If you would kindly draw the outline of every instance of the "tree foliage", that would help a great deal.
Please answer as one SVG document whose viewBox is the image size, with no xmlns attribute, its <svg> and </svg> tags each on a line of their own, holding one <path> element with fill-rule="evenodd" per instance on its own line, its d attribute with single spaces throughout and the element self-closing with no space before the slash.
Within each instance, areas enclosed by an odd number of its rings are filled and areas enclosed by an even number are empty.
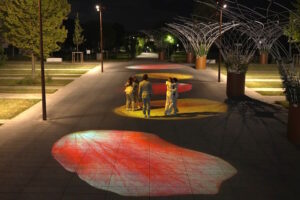
<svg viewBox="0 0 300 200">
<path fill-rule="evenodd" d="M 0 16 L 3 23 L 4 38 L 8 43 L 33 55 L 38 56 L 40 55 L 39 22 L 38 9 L 38 0 L 0 0 Z M 51 52 L 59 51 L 60 47 L 60 44 L 64 42 L 67 36 L 67 31 L 63 25 L 63 22 L 67 17 L 70 12 L 71 7 L 67 0 L 43 0 L 42 9 L 44 49 L 45 58 L 49 56 Z"/>
<path fill-rule="evenodd" d="M 296 1 L 293 5 L 295 9 L 295 11 L 290 13 L 289 22 L 288 26 L 286 26 L 284 30 L 284 34 L 289 37 L 289 42 L 299 43 L 300 41 L 300 5 L 300 0 L 296 0 Z"/>
<path fill-rule="evenodd" d="M 284 32 L 284 33 L 288 38 L 289 36 L 289 42 L 292 43 L 296 43 L 300 42 L 300 22 L 297 21 L 297 18 L 295 14 L 291 13 L 290 15 L 289 24 L 285 27 Z"/>
<path fill-rule="evenodd" d="M 145 38 L 141 37 L 137 37 L 136 52 L 137 55 L 139 55 L 143 52 L 145 45 L 145 41 L 146 43 Z"/>
<path fill-rule="evenodd" d="M 81 45 L 85 40 L 85 39 L 83 35 L 83 28 L 81 27 L 78 13 L 77 14 L 75 21 L 75 26 L 73 38 L 73 42 L 76 46 L 78 52 L 79 51 L 79 47 L 78 49 L 79 45 Z"/>
</svg>

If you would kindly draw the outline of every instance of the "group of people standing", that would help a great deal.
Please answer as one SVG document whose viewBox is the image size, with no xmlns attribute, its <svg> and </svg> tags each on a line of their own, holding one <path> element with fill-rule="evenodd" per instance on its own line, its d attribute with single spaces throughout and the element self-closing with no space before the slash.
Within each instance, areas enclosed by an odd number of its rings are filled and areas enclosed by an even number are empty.
<svg viewBox="0 0 300 200">
<path fill-rule="evenodd" d="M 150 81 L 148 79 L 148 75 L 144 74 L 141 82 L 138 81 L 137 77 L 130 77 L 126 83 L 125 85 L 126 103 L 126 110 L 129 111 L 135 111 L 141 109 L 139 101 L 140 98 L 142 101 L 143 107 L 143 113 L 145 118 L 150 118 L 150 112 L 151 108 L 150 104 L 152 93 L 152 85 Z M 166 94 L 165 115 L 167 116 L 171 115 L 173 113 L 175 116 L 178 112 L 177 104 L 178 92 L 178 80 L 175 78 L 169 78 L 166 82 L 167 92 L 166 90 Z"/>
</svg>

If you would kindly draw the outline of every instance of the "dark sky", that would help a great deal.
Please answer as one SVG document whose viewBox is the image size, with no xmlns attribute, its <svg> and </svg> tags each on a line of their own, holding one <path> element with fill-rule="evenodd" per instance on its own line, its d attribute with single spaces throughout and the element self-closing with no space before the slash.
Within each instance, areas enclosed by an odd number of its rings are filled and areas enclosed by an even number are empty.
<svg viewBox="0 0 300 200">
<path fill-rule="evenodd" d="M 188 16 L 192 10 L 193 0 L 101 0 L 102 4 L 106 7 L 104 14 L 104 20 L 107 22 L 112 23 L 116 22 L 124 25 L 127 30 L 135 30 L 151 28 L 161 22 L 161 21 L 170 20 L 177 16 Z M 98 1 L 96 0 L 69 0 L 72 6 L 72 13 L 80 12 L 79 13 L 81 21 L 94 20 L 98 19 L 97 13 L 95 9 L 95 6 Z"/>
<path fill-rule="evenodd" d="M 101 0 L 102 4 L 107 7 L 104 13 L 104 18 L 105 22 L 112 23 L 119 23 L 123 25 L 127 30 L 132 30 L 149 29 L 163 21 L 170 20 L 177 16 L 189 16 L 193 9 L 194 0 Z M 81 21 L 84 22 L 91 20 L 97 20 L 98 16 L 95 7 L 96 3 L 100 1 L 97 0 L 69 0 L 72 6 L 72 13 L 71 17 L 74 16 L 74 13 L 78 12 L 80 17 Z M 250 7 L 260 6 L 264 6 L 268 4 L 269 0 L 239 0 L 239 2 L 246 4 Z M 290 4 L 290 2 L 295 0 L 273 0 L 280 3 L 286 5 Z"/>
</svg>

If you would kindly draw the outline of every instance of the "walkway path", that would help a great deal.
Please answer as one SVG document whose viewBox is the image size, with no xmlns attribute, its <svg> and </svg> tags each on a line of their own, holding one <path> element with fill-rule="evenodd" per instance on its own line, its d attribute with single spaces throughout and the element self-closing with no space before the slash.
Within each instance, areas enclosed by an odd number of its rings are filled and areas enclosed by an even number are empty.
<svg viewBox="0 0 300 200">
<path fill-rule="evenodd" d="M 116 199 L 125 200 L 164 199 L 199 200 L 203 199 L 218 200 L 233 200 L 237 199 L 250 200 L 263 200 L 268 199 L 277 200 L 288 199 L 292 200 L 300 198 L 299 184 L 300 176 L 300 151 L 286 139 L 287 110 L 252 99 L 239 102 L 226 100 L 225 89 L 227 85 L 217 83 L 215 73 L 209 70 L 200 72 L 187 67 L 176 70 L 164 70 L 155 72 L 172 72 L 193 74 L 197 79 L 184 81 L 193 84 L 192 92 L 181 94 L 180 98 L 188 98 L 207 99 L 227 104 L 227 112 L 202 119 L 180 120 L 151 120 L 128 118 L 116 115 L 112 110 L 124 104 L 123 86 L 129 76 L 142 71 L 127 70 L 126 66 L 138 65 L 145 62 L 152 63 L 156 62 L 143 60 L 125 63 L 105 63 L 104 74 L 99 74 L 99 67 L 92 70 L 52 95 L 47 100 L 48 121 L 41 121 L 41 102 L 0 127 L 0 200 L 16 199 L 25 200 L 41 199 L 45 200 L 68 199 L 91 199 L 111 200 Z M 74 143 L 56 143 L 63 137 L 75 132 L 91 130 L 127 130 L 151 133 L 160 138 L 148 141 L 165 141 L 161 143 L 155 143 L 143 149 L 137 148 L 136 143 L 127 143 L 110 141 L 111 137 L 117 139 L 121 133 L 97 136 L 91 131 L 78 141 L 76 135 L 68 136 Z M 221 174 L 228 173 L 227 167 L 217 169 L 220 163 L 215 161 L 217 157 L 225 161 L 237 170 L 237 173 L 222 184 L 213 182 L 215 177 L 222 178 Z M 200 152 L 214 156 L 207 160 L 195 159 L 187 163 L 181 151 L 175 151 L 180 148 L 188 150 L 190 157 Z M 56 151 L 57 155 L 66 151 L 69 159 L 53 158 L 52 149 L 55 143 L 58 147 L 66 147 L 61 151 Z M 146 161 L 137 159 L 133 162 L 128 162 L 128 158 L 138 154 L 149 155 L 148 165 L 142 165 Z M 105 167 L 104 163 L 112 165 L 114 170 L 124 173 L 124 166 L 131 170 L 122 176 L 112 175 L 110 169 Z M 158 197 L 143 195 L 146 190 L 150 193 L 161 191 L 167 192 Z M 80 159 L 79 154 L 75 147 L 87 149 L 84 159 Z M 67 161 L 68 170 L 77 169 L 81 176 L 67 170 L 61 165 Z M 124 140 L 135 139 L 141 142 L 150 136 L 133 138 L 124 136 Z M 126 196 L 126 192 L 136 190 L 135 197 Z M 196 181 L 205 181 L 205 185 L 191 185 Z M 161 156 L 159 164 L 154 162 L 153 157 Z M 161 187 L 153 188 L 158 179 Z M 140 177 L 141 172 L 145 178 L 142 184 Z M 183 195 L 174 195 L 177 191 L 182 191 Z M 106 141 L 108 146 L 98 146 Z M 91 147 L 84 141 L 92 141 Z M 190 180 L 181 182 L 181 187 L 177 180 Z M 153 99 L 164 99 L 164 97 L 153 97 Z M 78 160 L 79 165 L 71 165 Z M 117 154 L 109 155 L 117 150 Z M 204 170 L 200 174 L 199 167 Z M 199 189 L 204 188 L 201 195 Z M 152 150 L 161 147 L 159 151 Z M 171 178 L 175 181 L 165 181 Z M 219 191 L 214 190 L 217 185 Z M 130 165 L 139 162 L 139 165 Z M 173 163 L 171 168 L 166 167 Z"/>
</svg>

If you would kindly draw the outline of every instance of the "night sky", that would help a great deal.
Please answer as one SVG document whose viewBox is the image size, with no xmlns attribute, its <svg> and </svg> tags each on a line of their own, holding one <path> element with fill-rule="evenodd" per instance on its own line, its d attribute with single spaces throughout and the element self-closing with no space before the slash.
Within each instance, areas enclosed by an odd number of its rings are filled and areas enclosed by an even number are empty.
<svg viewBox="0 0 300 200">
<path fill-rule="evenodd" d="M 107 7 L 104 13 L 104 19 L 106 23 L 118 23 L 123 25 L 126 30 L 130 30 L 150 29 L 157 26 L 163 22 L 171 20 L 177 16 L 184 16 L 188 17 L 193 10 L 194 0 L 101 0 L 102 4 Z M 69 0 L 72 6 L 72 11 L 71 18 L 74 17 L 75 13 L 78 12 L 81 20 L 84 23 L 91 20 L 98 20 L 98 16 L 95 7 L 96 3 L 100 1 L 96 0 Z M 246 4 L 250 7 L 260 6 L 264 6 L 268 5 L 269 0 L 239 0 L 240 3 Z M 284 5 L 289 5 L 292 0 L 273 0 Z"/>
<path fill-rule="evenodd" d="M 193 0 L 101 0 L 102 4 L 106 7 L 104 14 L 104 18 L 105 22 L 112 23 L 118 23 L 123 25 L 128 30 L 133 30 L 146 29 L 151 28 L 157 25 L 161 22 L 172 19 L 177 16 L 188 16 L 192 9 L 193 4 Z M 79 12 L 80 18 L 83 22 L 90 20 L 97 20 L 98 18 L 95 8 L 95 6 L 98 0 L 69 0 L 72 6 L 72 16 L 74 16 L 74 13 Z"/>
</svg>

